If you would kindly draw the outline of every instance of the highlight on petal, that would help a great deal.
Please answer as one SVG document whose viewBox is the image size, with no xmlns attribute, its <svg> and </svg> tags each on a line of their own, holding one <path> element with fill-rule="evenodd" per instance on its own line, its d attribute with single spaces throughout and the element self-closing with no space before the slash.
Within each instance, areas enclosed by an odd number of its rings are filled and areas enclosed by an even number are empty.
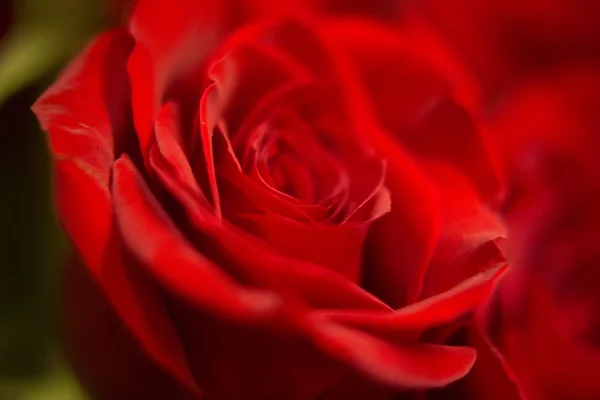
<svg viewBox="0 0 600 400">
<path fill-rule="evenodd" d="M 313 339 L 331 354 L 345 361 L 362 372 L 382 383 L 400 388 L 431 388 L 444 386 L 466 375 L 475 361 L 476 354 L 474 350 L 470 348 L 426 344 L 414 341 L 406 343 L 383 340 L 364 332 L 337 324 L 322 318 L 314 318 L 313 325 L 309 327 Z"/>
<path fill-rule="evenodd" d="M 321 313 L 337 323 L 346 325 L 372 332 L 393 334 L 404 337 L 418 335 L 428 329 L 450 323 L 475 311 L 489 296 L 494 288 L 497 281 L 507 270 L 507 265 L 502 265 L 478 274 L 470 278 L 451 289 L 445 292 L 394 311 L 388 313 L 348 311 L 339 310 L 335 311 L 326 311 Z"/>
</svg>

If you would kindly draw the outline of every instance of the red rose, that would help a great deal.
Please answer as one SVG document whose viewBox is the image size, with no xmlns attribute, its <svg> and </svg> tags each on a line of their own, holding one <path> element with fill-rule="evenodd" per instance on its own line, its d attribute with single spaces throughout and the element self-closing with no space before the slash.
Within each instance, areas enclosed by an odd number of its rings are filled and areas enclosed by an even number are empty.
<svg viewBox="0 0 600 400">
<path fill-rule="evenodd" d="M 403 36 L 374 19 L 297 9 L 294 17 L 284 16 L 285 10 L 267 10 L 258 2 L 232 16 L 219 2 L 181 1 L 143 1 L 134 9 L 128 29 L 102 33 L 33 107 L 48 135 L 55 165 L 57 211 L 78 255 L 67 272 L 64 308 L 65 337 L 73 362 L 87 387 L 96 398 L 215 399 L 392 399 L 400 393 L 429 396 L 427 389 L 443 387 L 467 375 L 479 353 L 472 376 L 447 389 L 456 394 L 489 397 L 501 390 L 514 390 L 472 317 L 473 311 L 486 298 L 506 264 L 497 242 L 505 230 L 488 205 L 496 201 L 503 187 L 493 149 L 451 95 L 453 89 L 424 61 L 412 53 Z M 490 377 L 499 389 L 488 395 L 484 383 Z"/>
<path fill-rule="evenodd" d="M 485 98 L 487 102 L 494 101 L 516 83 L 533 78 L 542 71 L 550 71 L 567 66 L 574 61 L 579 62 L 598 57 L 600 45 L 600 3 L 594 0 L 531 0 L 509 1 L 485 0 L 416 0 L 406 2 L 401 16 L 419 47 L 426 44 L 430 54 L 448 70 L 467 98 Z"/>
<path fill-rule="evenodd" d="M 597 204 L 600 193 L 600 161 L 598 157 L 600 118 L 597 111 L 600 104 L 600 65 L 588 64 L 568 68 L 552 74 L 544 75 L 513 92 L 488 121 L 490 127 L 503 142 L 513 188 L 511 197 L 506 206 L 510 240 L 508 250 L 513 270 L 507 275 L 493 301 L 488 329 L 495 344 L 505 356 L 508 366 L 515 374 L 529 399 L 568 399 L 588 400 L 600 398 L 598 375 L 600 368 L 600 267 L 600 215 Z"/>
</svg>

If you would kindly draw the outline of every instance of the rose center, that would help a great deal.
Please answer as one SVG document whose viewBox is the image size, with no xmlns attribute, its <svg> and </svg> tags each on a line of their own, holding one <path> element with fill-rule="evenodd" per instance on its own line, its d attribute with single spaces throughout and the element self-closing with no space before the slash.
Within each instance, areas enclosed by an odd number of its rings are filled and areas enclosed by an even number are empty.
<svg viewBox="0 0 600 400">
<path fill-rule="evenodd" d="M 320 132 L 291 110 L 278 110 L 255 128 L 248 139 L 246 151 L 241 159 L 246 173 L 275 192 L 306 204 L 330 205 L 341 197 L 346 187 L 347 173 L 338 157 L 322 143 Z"/>
</svg>

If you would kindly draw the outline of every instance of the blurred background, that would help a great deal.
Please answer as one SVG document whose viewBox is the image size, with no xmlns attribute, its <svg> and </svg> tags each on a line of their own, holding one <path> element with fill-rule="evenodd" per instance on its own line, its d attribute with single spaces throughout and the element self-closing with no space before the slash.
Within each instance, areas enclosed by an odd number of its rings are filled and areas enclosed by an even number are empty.
<svg viewBox="0 0 600 400">
<path fill-rule="evenodd" d="M 52 179 L 45 134 L 40 130 L 30 107 L 36 99 L 52 82 L 68 60 L 86 44 L 99 30 L 118 23 L 116 8 L 118 1 L 100 0 L 0 0 L 0 400 L 72 400 L 85 399 L 61 355 L 57 328 L 58 291 L 60 283 L 60 270 L 68 252 L 68 246 L 53 213 L 51 189 Z"/>
</svg>

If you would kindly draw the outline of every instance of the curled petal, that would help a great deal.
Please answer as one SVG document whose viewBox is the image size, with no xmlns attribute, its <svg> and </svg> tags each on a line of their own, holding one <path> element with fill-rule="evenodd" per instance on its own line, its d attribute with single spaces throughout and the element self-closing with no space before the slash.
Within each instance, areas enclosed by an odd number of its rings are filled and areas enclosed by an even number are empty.
<svg viewBox="0 0 600 400">
<path fill-rule="evenodd" d="M 470 369 L 475 361 L 475 350 L 468 348 L 443 346 L 412 342 L 404 344 L 382 340 L 361 331 L 345 327 L 329 321 L 317 319 L 312 329 L 313 338 L 327 351 L 352 365 L 362 372 L 383 383 L 401 388 L 430 388 L 444 386 L 464 376 Z"/>
<path fill-rule="evenodd" d="M 182 104 L 194 105 L 202 87 L 201 77 L 206 57 L 216 44 L 228 23 L 226 9 L 223 3 L 200 0 L 177 0 L 176 5 L 159 0 L 137 1 L 130 19 L 129 29 L 135 40 L 135 46 L 127 64 L 132 90 L 132 99 L 135 127 L 145 160 L 150 149 L 155 118 L 167 96 L 178 99 Z"/>
<path fill-rule="evenodd" d="M 101 35 L 69 66 L 58 81 L 40 98 L 33 108 L 49 138 L 55 161 L 55 193 L 58 214 L 67 233 L 89 271 L 129 330 L 134 334 L 146 352 L 163 368 L 194 392 L 200 392 L 190 372 L 185 354 L 159 294 L 144 276 L 127 267 L 121 251 L 121 240 L 113 226 L 113 209 L 108 185 L 114 153 L 130 146 L 126 136 L 129 127 L 126 103 L 129 99 L 129 95 L 125 64 L 131 48 L 130 38 L 123 31 L 117 30 Z M 108 80 L 115 84 L 107 86 L 103 83 Z"/>
<path fill-rule="evenodd" d="M 197 306 L 213 310 L 217 313 L 240 318 L 249 318 L 266 315 L 277 309 L 280 304 L 276 296 L 267 292 L 249 291 L 239 286 L 228 277 L 214 264 L 194 250 L 169 219 L 156 200 L 152 196 L 144 181 L 130 161 L 122 158 L 115 163 L 113 190 L 116 216 L 125 241 L 144 266 L 168 288 Z"/>
<path fill-rule="evenodd" d="M 372 332 L 385 333 L 399 335 L 418 335 L 428 329 L 450 323 L 475 311 L 488 297 L 492 291 L 496 282 L 508 267 L 503 265 L 478 274 L 445 292 L 397 310 L 391 313 L 363 313 L 352 311 L 333 311 L 325 312 L 326 315 L 337 323 L 344 324 Z"/>
</svg>

